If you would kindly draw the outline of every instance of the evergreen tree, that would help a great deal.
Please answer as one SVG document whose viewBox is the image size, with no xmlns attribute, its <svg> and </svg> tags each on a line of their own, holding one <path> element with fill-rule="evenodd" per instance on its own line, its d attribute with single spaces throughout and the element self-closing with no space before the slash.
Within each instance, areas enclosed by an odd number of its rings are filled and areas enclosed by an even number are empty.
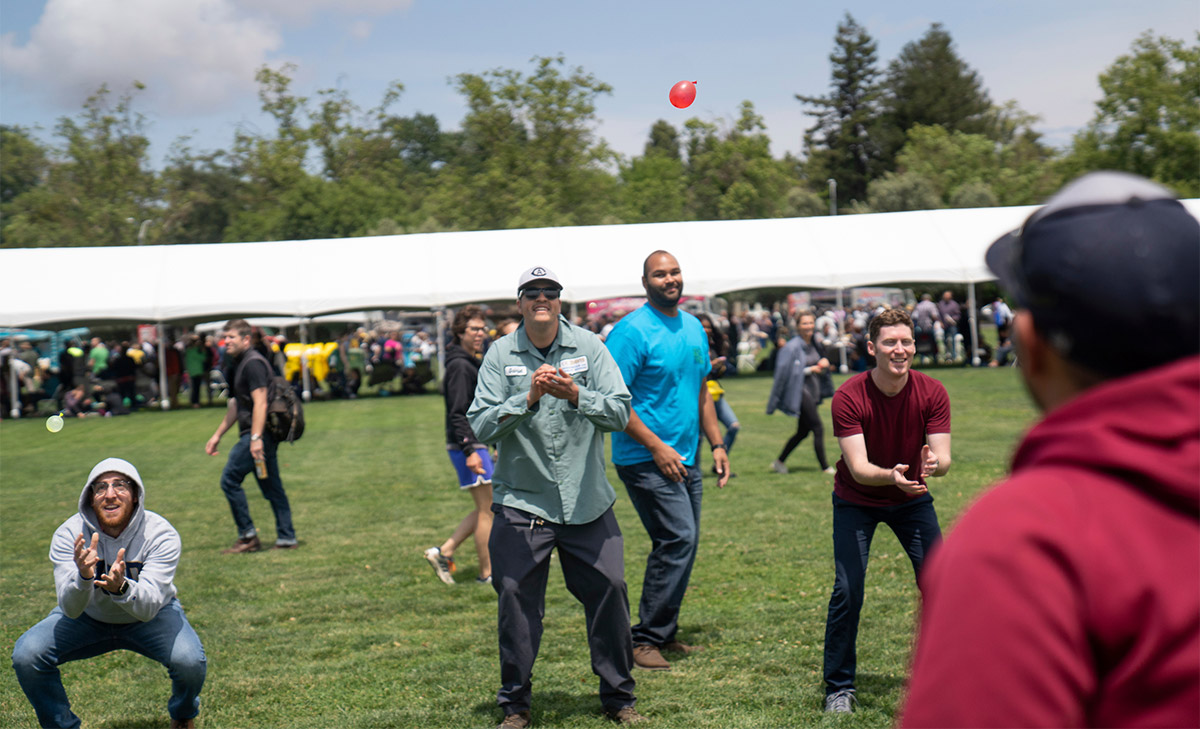
<svg viewBox="0 0 1200 729">
<path fill-rule="evenodd" d="M 907 132 L 916 125 L 940 126 L 951 132 L 957 131 L 969 134 L 987 134 L 995 125 L 992 104 L 978 73 L 971 69 L 956 53 L 951 36 L 940 23 L 934 23 L 921 39 L 905 45 L 899 56 L 890 63 L 884 85 L 882 124 L 880 138 L 884 159 L 889 169 L 894 168 L 894 157 L 904 143 Z"/>
<path fill-rule="evenodd" d="M 876 43 L 848 12 L 837 30 L 834 50 L 829 57 L 833 68 L 831 94 L 822 97 L 796 96 L 799 101 L 816 109 L 805 113 L 817 118 L 816 124 L 806 131 L 804 143 L 809 160 L 809 177 L 818 180 L 834 178 L 847 199 L 864 199 L 869 181 L 878 173 L 879 149 L 871 134 L 877 114 L 876 101 L 879 93 L 875 83 L 879 73 L 877 68 Z"/>
</svg>

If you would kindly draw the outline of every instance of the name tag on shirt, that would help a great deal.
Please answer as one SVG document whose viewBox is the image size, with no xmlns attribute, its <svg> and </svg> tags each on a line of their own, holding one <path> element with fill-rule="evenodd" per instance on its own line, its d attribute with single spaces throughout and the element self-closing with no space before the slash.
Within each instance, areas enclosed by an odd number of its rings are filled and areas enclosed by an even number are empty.
<svg viewBox="0 0 1200 729">
<path fill-rule="evenodd" d="M 560 367 L 567 375 L 574 375 L 588 370 L 587 356 L 581 356 L 579 357 L 560 361 Z"/>
<path fill-rule="evenodd" d="M 520 365 L 509 365 L 511 366 L 506 366 L 505 371 L 506 376 L 522 376 L 527 374 L 527 370 L 526 366 Z"/>
</svg>

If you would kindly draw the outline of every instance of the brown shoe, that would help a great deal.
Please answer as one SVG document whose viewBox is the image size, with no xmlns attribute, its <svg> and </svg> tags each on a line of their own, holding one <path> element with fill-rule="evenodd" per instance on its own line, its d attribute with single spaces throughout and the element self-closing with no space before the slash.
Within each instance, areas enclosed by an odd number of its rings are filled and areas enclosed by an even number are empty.
<svg viewBox="0 0 1200 729">
<path fill-rule="evenodd" d="M 503 721 L 498 725 L 497 729 L 524 729 L 532 725 L 531 715 L 529 711 L 522 711 L 515 713 L 506 715 Z"/>
<path fill-rule="evenodd" d="M 642 715 L 632 706 L 627 706 L 615 711 L 605 710 L 605 716 L 609 719 L 618 724 L 626 725 L 631 724 L 637 724 L 649 721 L 648 717 Z"/>
<path fill-rule="evenodd" d="M 195 729 L 194 719 L 181 720 L 172 718 L 170 722 L 170 729 Z"/>
<path fill-rule="evenodd" d="M 646 670 L 654 670 L 663 671 L 672 669 L 670 663 L 663 657 L 659 648 L 651 645 L 634 645 L 633 652 L 634 663 L 636 667 Z"/>
<path fill-rule="evenodd" d="M 236 541 L 232 547 L 222 550 L 222 554 L 232 554 L 256 552 L 261 550 L 261 543 L 257 536 L 247 538 L 241 538 Z"/>
<path fill-rule="evenodd" d="M 669 652 L 688 654 L 697 653 L 704 650 L 704 646 L 689 645 L 677 640 L 670 642 L 663 646 L 662 650 Z"/>
</svg>

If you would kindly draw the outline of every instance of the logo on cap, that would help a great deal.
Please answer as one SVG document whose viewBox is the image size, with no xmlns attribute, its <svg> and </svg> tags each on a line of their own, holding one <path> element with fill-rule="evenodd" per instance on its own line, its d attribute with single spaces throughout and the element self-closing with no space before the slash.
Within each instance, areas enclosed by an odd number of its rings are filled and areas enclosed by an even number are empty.
<svg viewBox="0 0 1200 729">
<path fill-rule="evenodd" d="M 531 274 L 535 276 L 542 276 L 546 275 L 546 269 L 539 267 L 532 269 Z"/>
</svg>

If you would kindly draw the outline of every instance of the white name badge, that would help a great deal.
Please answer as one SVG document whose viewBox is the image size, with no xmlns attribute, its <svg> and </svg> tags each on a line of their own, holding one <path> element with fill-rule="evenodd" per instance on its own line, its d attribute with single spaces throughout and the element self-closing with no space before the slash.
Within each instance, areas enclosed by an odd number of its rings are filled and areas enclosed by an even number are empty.
<svg viewBox="0 0 1200 729">
<path fill-rule="evenodd" d="M 505 367 L 505 374 L 508 376 L 522 376 L 527 374 L 527 368 L 522 365 L 514 365 Z"/>
<path fill-rule="evenodd" d="M 587 356 L 581 356 L 579 357 L 560 361 L 560 367 L 566 374 L 571 375 L 577 374 L 588 370 Z"/>
</svg>

